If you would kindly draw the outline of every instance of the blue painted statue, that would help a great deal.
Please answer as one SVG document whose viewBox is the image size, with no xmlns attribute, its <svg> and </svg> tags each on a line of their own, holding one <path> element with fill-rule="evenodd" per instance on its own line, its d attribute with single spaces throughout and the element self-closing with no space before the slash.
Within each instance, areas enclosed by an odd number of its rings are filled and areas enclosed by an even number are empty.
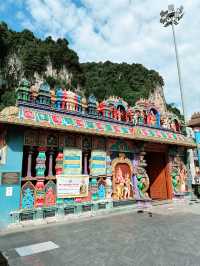
<svg viewBox="0 0 200 266">
<path fill-rule="evenodd" d="M 100 184 L 98 190 L 98 196 L 100 200 L 106 199 L 105 198 L 106 194 L 105 187 L 103 184 Z"/>
<path fill-rule="evenodd" d="M 34 207 L 34 192 L 35 191 L 31 190 L 28 186 L 24 191 L 22 199 L 22 208 L 25 209 L 29 208 L 29 209 Z"/>
</svg>

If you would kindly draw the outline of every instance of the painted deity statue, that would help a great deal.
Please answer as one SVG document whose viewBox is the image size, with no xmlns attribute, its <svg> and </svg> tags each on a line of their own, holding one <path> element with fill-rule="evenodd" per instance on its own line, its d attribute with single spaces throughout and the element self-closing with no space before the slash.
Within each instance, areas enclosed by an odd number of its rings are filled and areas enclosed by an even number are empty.
<svg viewBox="0 0 200 266">
<path fill-rule="evenodd" d="M 111 177 L 107 176 L 106 181 L 105 187 L 106 191 L 106 197 L 107 199 L 111 199 L 112 197 L 112 184 Z"/>
<path fill-rule="evenodd" d="M 133 111 L 131 109 L 130 107 L 126 113 L 126 122 L 132 122 L 133 118 Z"/>
<path fill-rule="evenodd" d="M 98 104 L 98 109 L 97 107 L 98 113 L 102 116 L 104 116 L 104 112 L 106 105 L 105 107 L 105 102 L 103 101 Z"/>
<path fill-rule="evenodd" d="M 149 178 L 147 174 L 145 169 L 141 167 L 138 167 L 137 172 L 137 183 L 139 194 L 141 198 L 149 198 L 149 196 L 147 192 L 147 191 L 149 187 Z"/>
<path fill-rule="evenodd" d="M 167 117 L 162 117 L 161 120 L 161 126 L 166 129 L 169 129 L 170 128 L 169 121 Z"/>
<path fill-rule="evenodd" d="M 147 120 L 147 124 L 151 126 L 155 126 L 156 124 L 156 116 L 152 110 L 148 113 Z"/>
<path fill-rule="evenodd" d="M 126 199 L 130 198 L 131 188 L 131 183 L 129 174 L 128 173 L 125 175 L 124 186 L 124 196 L 123 194 L 124 199 Z"/>
<path fill-rule="evenodd" d="M 53 189 L 53 188 L 50 187 L 47 191 L 46 193 L 45 200 L 45 206 L 50 206 L 55 205 L 56 201 L 56 198 L 55 193 Z"/>
<path fill-rule="evenodd" d="M 118 167 L 116 171 L 116 180 L 115 178 L 116 186 L 116 195 L 118 199 L 123 199 L 124 191 L 124 180 L 125 182 L 123 175 L 121 168 L 122 167 Z"/>
<path fill-rule="evenodd" d="M 180 178 L 180 192 L 184 192 L 186 191 L 186 187 L 185 185 L 186 181 L 187 171 L 185 166 L 182 162 L 182 165 L 181 165 L 179 174 Z"/>
</svg>

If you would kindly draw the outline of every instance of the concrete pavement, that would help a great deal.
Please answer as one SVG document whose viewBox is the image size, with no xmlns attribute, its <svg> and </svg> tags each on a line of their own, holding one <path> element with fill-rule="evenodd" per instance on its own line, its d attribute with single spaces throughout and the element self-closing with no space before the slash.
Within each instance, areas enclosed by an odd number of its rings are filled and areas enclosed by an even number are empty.
<svg viewBox="0 0 200 266">
<path fill-rule="evenodd" d="M 151 217 L 146 213 L 139 214 L 134 211 L 127 212 L 111 215 L 96 217 L 66 224 L 54 224 L 46 226 L 41 226 L 32 230 L 26 228 L 23 232 L 14 232 L 7 234 L 1 234 L 0 239 L 0 249 L 8 259 L 10 266 L 26 265 L 41 266 L 60 266 L 68 265 L 72 266 L 97 265 L 103 266 L 148 265 L 164 265 L 168 266 L 173 265 L 200 265 L 200 250 L 199 246 L 200 240 L 199 226 L 200 216 L 200 203 L 195 203 L 191 205 L 184 202 L 178 202 L 175 204 L 171 204 L 156 206 L 152 207 L 153 216 Z M 33 244 L 48 242 L 52 242 L 60 248 L 58 248 L 21 257 L 15 249 Z"/>
</svg>

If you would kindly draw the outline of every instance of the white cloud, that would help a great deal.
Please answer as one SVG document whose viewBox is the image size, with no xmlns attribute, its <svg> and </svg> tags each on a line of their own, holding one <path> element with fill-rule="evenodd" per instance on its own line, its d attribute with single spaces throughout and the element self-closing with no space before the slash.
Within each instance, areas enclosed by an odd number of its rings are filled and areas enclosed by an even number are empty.
<svg viewBox="0 0 200 266">
<path fill-rule="evenodd" d="M 44 36 L 51 35 L 55 38 L 62 37 L 69 37 L 72 41 L 71 47 L 76 50 L 80 58 L 81 62 L 90 61 L 102 61 L 109 60 L 115 62 L 126 62 L 130 63 L 137 62 L 144 64 L 147 67 L 157 70 L 163 77 L 165 81 L 165 94 L 168 102 L 174 102 L 180 107 L 180 96 L 174 50 L 172 39 L 172 33 L 170 28 L 164 28 L 159 22 L 159 14 L 161 9 L 166 9 L 171 0 L 162 1 L 158 0 L 82 0 L 80 7 L 71 0 L 24 0 L 26 11 L 30 13 L 30 17 L 22 17 L 21 21 L 23 25 L 35 30 Z M 200 45 L 199 32 L 200 18 L 199 14 L 200 10 L 200 5 L 199 0 L 174 0 L 173 3 L 177 6 L 183 5 L 185 8 L 185 14 L 183 19 L 176 28 L 178 46 L 180 55 L 184 92 L 187 113 L 188 117 L 192 112 L 200 110 L 200 89 L 198 85 L 200 81 L 199 69 L 200 55 L 199 49 Z"/>
</svg>

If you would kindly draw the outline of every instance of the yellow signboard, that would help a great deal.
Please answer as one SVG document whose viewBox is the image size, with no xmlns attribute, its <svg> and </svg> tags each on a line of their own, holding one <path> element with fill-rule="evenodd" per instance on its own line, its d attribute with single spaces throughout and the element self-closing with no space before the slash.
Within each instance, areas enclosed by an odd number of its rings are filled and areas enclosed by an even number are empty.
<svg viewBox="0 0 200 266">
<path fill-rule="evenodd" d="M 57 176 L 57 197 L 60 198 L 69 198 L 82 197 L 86 197 L 88 196 L 89 176 L 87 175 L 61 175 Z"/>
</svg>

